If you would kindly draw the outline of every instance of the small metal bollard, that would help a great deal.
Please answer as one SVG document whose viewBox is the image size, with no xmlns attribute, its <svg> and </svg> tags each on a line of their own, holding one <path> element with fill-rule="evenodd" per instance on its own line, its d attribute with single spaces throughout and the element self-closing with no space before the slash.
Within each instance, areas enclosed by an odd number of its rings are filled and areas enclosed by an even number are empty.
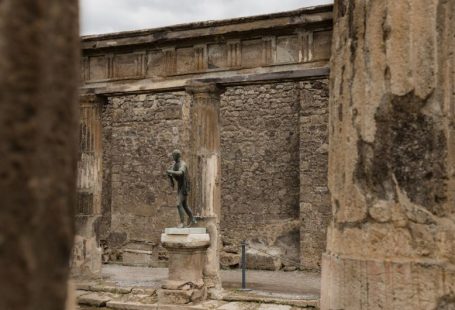
<svg viewBox="0 0 455 310">
<path fill-rule="evenodd" d="M 246 246 L 246 242 L 245 240 L 241 242 L 241 258 L 242 276 L 242 288 L 239 290 L 245 291 L 249 291 L 252 289 L 247 289 L 246 286 Z"/>
</svg>

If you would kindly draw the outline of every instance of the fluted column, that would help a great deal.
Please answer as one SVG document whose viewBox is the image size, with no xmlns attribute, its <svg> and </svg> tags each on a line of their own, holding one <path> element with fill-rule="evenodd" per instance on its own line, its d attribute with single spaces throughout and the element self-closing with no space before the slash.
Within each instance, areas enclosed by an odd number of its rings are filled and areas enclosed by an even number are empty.
<svg viewBox="0 0 455 310">
<path fill-rule="evenodd" d="M 340 0 L 335 2 L 335 19 L 332 48 L 331 71 L 329 179 L 333 217 L 328 233 L 327 250 L 323 257 L 321 309 L 448 309 L 455 306 L 455 140 L 454 136 L 455 100 L 455 1 L 415 0 L 385 1 Z"/>
<path fill-rule="evenodd" d="M 72 270 L 74 275 L 92 276 L 98 274 L 101 270 L 101 250 L 98 244 L 96 233 L 101 214 L 102 161 L 101 111 L 102 105 L 102 99 L 94 95 L 89 95 L 85 96 L 81 96 L 80 109 L 79 144 L 80 142 L 78 165 L 76 223 L 76 231 L 75 242 L 73 251 Z"/>
<path fill-rule="evenodd" d="M 220 194 L 221 169 L 220 152 L 220 125 L 219 121 L 220 107 L 220 89 L 215 83 L 204 83 L 192 81 L 188 84 L 186 89 L 192 96 L 191 111 L 190 148 L 191 152 L 189 165 L 191 178 L 191 206 L 202 218 L 200 225 L 207 227 L 210 236 L 211 244 L 207 251 L 207 263 L 204 269 L 204 279 L 208 288 L 221 288 L 221 284 L 219 268 L 220 231 L 219 227 L 221 199 Z"/>
</svg>

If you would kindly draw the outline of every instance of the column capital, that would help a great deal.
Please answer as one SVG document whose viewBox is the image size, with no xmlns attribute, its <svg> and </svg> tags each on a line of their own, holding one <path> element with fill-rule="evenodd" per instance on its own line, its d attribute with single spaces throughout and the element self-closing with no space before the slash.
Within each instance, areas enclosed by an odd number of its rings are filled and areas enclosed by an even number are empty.
<svg viewBox="0 0 455 310">
<path fill-rule="evenodd" d="M 224 90 L 225 89 L 218 84 L 214 82 L 201 81 L 193 80 L 189 80 L 185 86 L 185 89 L 189 94 L 197 96 L 200 95 L 219 96 Z"/>
<path fill-rule="evenodd" d="M 105 98 L 99 95 L 93 94 L 82 94 L 79 96 L 79 100 L 80 106 L 94 106 L 99 105 L 105 101 Z"/>
</svg>

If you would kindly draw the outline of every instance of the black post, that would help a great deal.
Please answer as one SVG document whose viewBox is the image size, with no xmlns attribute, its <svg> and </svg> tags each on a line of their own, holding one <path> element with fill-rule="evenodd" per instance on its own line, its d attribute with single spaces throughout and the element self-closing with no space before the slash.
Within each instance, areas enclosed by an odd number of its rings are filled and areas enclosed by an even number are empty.
<svg viewBox="0 0 455 310">
<path fill-rule="evenodd" d="M 246 242 L 244 241 L 241 242 L 242 250 L 242 289 L 245 290 L 246 288 Z"/>
</svg>

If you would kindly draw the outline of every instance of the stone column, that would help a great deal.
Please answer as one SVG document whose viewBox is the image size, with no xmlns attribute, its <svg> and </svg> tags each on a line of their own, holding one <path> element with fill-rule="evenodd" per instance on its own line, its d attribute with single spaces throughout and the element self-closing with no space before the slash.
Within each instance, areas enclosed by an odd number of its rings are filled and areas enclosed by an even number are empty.
<svg viewBox="0 0 455 310">
<path fill-rule="evenodd" d="M 73 276 L 95 276 L 99 274 L 101 270 L 101 250 L 99 246 L 96 234 L 101 215 L 101 198 L 102 176 L 101 115 L 102 99 L 94 95 L 89 95 L 85 96 L 81 96 L 80 109 L 80 141 L 78 167 L 77 190 L 76 227 L 76 231 L 75 242 L 73 250 L 72 270 Z"/>
<path fill-rule="evenodd" d="M 455 137 L 454 132 L 455 96 L 455 1 L 414 0 L 390 1 L 335 0 L 335 26 L 333 35 L 331 69 L 329 180 L 333 217 L 328 234 L 327 250 L 323 258 L 321 309 L 452 309 L 455 305 Z"/>
<path fill-rule="evenodd" d="M 220 126 L 219 122 L 220 96 L 220 90 L 215 83 L 204 83 L 193 81 L 185 88 L 192 96 L 192 101 L 190 110 L 191 118 L 190 141 L 191 157 L 190 161 L 191 189 L 191 207 L 202 216 L 201 225 L 207 227 L 210 237 L 210 246 L 207 251 L 207 261 L 204 271 L 204 280 L 211 293 L 215 291 L 210 288 L 221 289 L 221 284 L 219 266 L 220 230 L 219 228 L 221 199 L 220 194 L 221 169 L 220 164 Z"/>
<path fill-rule="evenodd" d="M 0 5 L 0 197 L 0 309 L 36 309 L 59 310 L 64 308 L 67 292 L 68 267 L 73 241 L 73 211 L 75 206 L 77 149 L 79 64 L 78 0 L 51 1 L 47 0 L 26 1 L 22 0 L 1 0 Z"/>
</svg>

